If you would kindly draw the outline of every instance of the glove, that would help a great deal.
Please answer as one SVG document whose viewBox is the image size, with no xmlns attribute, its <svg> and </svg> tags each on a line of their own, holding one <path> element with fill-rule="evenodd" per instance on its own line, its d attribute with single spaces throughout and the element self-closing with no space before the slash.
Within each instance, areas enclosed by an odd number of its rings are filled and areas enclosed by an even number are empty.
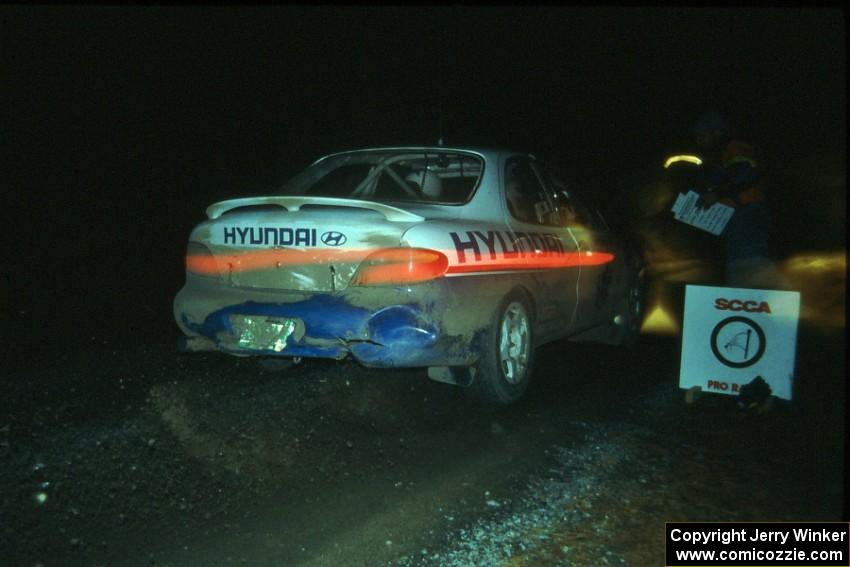
<svg viewBox="0 0 850 567">
<path fill-rule="evenodd" d="M 714 190 L 710 190 L 701 194 L 697 202 L 697 206 L 701 208 L 707 208 L 711 206 L 718 201 L 718 193 Z"/>
</svg>

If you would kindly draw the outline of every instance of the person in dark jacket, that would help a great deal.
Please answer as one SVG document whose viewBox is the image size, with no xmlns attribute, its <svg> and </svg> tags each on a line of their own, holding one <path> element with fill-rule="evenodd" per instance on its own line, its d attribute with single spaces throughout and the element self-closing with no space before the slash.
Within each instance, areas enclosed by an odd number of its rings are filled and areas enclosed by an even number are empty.
<svg viewBox="0 0 850 567">
<path fill-rule="evenodd" d="M 721 113 L 709 112 L 700 117 L 693 128 L 696 141 L 703 155 L 704 181 L 699 203 L 704 208 L 719 202 L 733 207 L 735 211 L 722 234 L 725 240 L 725 285 L 740 287 L 785 287 L 784 281 L 769 258 L 768 244 L 770 229 L 770 215 L 766 200 L 762 171 L 756 160 L 753 145 L 737 136 L 729 121 Z"/>
</svg>

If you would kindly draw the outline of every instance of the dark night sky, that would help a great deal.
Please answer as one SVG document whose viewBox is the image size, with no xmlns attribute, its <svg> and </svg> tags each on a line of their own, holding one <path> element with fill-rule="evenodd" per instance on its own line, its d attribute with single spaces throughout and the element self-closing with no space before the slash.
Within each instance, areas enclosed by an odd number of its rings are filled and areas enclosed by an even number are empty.
<svg viewBox="0 0 850 567">
<path fill-rule="evenodd" d="M 11 223 L 6 221 L 4 284 L 10 290 L 7 316 L 64 306 L 72 320 L 84 306 L 101 305 L 100 313 L 116 317 L 133 303 L 169 316 L 168 303 L 180 284 L 185 239 L 206 205 L 221 198 L 267 191 L 325 152 L 375 144 L 436 142 L 440 100 L 447 142 L 524 148 L 559 162 L 578 179 L 592 184 L 638 185 L 667 151 L 687 143 L 693 118 L 708 108 L 724 110 L 740 121 L 777 165 L 822 159 L 843 173 L 846 129 L 845 15 L 838 9 L 555 8 L 155 7 L 1 7 L 3 172 Z"/>
</svg>

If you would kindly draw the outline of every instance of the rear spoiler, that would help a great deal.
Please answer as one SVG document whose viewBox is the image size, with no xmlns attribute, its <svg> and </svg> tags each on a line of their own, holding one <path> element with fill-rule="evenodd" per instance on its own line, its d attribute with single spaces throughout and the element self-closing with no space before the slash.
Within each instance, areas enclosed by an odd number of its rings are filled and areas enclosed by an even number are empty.
<svg viewBox="0 0 850 567">
<path fill-rule="evenodd" d="M 416 222 L 423 221 L 425 217 L 392 206 L 377 202 L 343 198 L 299 196 L 264 196 L 232 199 L 215 203 L 209 206 L 206 211 L 208 218 L 213 220 L 230 210 L 241 207 L 270 205 L 283 207 L 290 212 L 297 212 L 303 205 L 312 205 L 356 208 L 372 210 L 381 213 L 388 221 L 405 222 Z"/>
</svg>

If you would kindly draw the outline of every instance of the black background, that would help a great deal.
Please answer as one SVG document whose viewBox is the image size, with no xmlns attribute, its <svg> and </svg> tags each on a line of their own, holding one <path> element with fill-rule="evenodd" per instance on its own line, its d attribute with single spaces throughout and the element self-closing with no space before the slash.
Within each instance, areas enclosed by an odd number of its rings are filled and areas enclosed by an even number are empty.
<svg viewBox="0 0 850 567">
<path fill-rule="evenodd" d="M 764 151 L 782 253 L 844 246 L 844 211 L 811 196 L 812 175 L 845 175 L 846 110 L 844 13 L 837 9 L 769 8 L 643 8 L 307 7 L 104 7 L 18 6 L 0 8 L 2 23 L 3 264 L 4 325 L 22 343 L 47 337 L 89 340 L 89 335 L 133 336 L 148 330 L 175 334 L 169 304 L 181 283 L 186 238 L 207 205 L 222 198 L 268 192 L 323 153 L 371 145 L 437 142 L 441 115 L 446 143 L 519 148 L 555 160 L 624 218 L 630 214 L 627 197 L 659 171 L 665 152 L 688 148 L 692 122 L 703 111 L 715 109 L 728 113 Z"/>
</svg>

